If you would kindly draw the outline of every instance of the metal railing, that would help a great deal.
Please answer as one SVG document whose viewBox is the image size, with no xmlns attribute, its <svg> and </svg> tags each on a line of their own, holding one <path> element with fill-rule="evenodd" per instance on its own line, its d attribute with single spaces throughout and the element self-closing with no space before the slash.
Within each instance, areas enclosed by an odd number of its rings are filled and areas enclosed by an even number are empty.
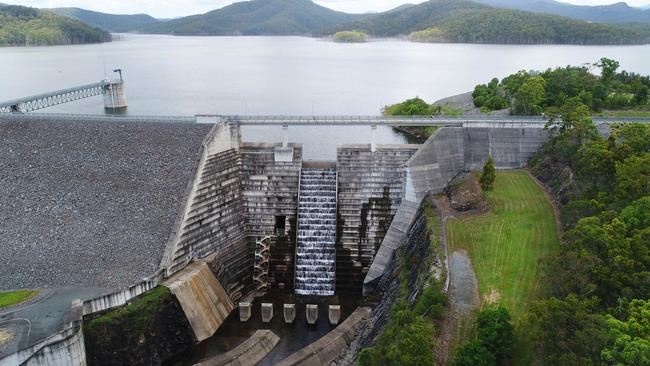
<svg viewBox="0 0 650 366">
<path fill-rule="evenodd" d="M 112 84 L 118 84 L 122 81 L 112 81 L 104 80 L 99 82 L 61 90 L 30 96 L 20 98 L 4 102 L 0 102 L 0 112 L 28 112 L 78 100 L 90 97 L 104 94 L 107 87 Z"/>
<path fill-rule="evenodd" d="M 219 121 L 235 123 L 245 126 L 289 126 L 293 125 L 302 126 L 357 126 L 361 125 L 372 126 L 459 126 L 472 123 L 526 123 L 539 125 L 548 122 L 548 117 L 534 116 L 466 116 L 458 117 L 436 116 L 431 117 L 413 116 L 312 116 L 286 115 L 215 115 Z M 44 113 L 0 113 L 0 119 L 46 120 L 97 121 L 150 122 L 179 122 L 192 123 L 197 122 L 196 116 L 166 116 L 87 114 Z M 626 123 L 636 122 L 645 123 L 650 123 L 650 118 L 636 117 L 594 117 L 593 121 L 598 124 L 619 122 Z"/>
</svg>

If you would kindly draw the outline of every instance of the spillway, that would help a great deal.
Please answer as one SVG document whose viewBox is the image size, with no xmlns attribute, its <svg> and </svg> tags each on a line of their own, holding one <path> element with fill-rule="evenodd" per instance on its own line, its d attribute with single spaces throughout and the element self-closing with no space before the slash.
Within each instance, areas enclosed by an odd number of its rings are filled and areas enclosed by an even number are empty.
<svg viewBox="0 0 650 366">
<path fill-rule="evenodd" d="M 297 294 L 306 295 L 331 296 L 335 291 L 335 267 L 336 253 L 335 249 L 336 235 L 336 169 L 303 169 L 301 173 L 300 186 L 300 196 L 298 214 L 298 226 L 296 250 L 296 273 L 295 290 Z"/>
</svg>

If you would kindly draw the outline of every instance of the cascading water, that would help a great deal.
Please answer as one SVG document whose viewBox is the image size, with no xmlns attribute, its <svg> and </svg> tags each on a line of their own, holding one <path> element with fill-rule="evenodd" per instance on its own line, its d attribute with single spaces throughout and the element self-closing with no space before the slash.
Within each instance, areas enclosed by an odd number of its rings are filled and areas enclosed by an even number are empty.
<svg viewBox="0 0 650 366">
<path fill-rule="evenodd" d="M 335 295 L 335 266 L 336 254 L 335 250 L 336 234 L 336 169 L 303 169 L 301 173 L 296 252 L 296 273 L 295 290 L 297 294 L 327 296 Z"/>
</svg>

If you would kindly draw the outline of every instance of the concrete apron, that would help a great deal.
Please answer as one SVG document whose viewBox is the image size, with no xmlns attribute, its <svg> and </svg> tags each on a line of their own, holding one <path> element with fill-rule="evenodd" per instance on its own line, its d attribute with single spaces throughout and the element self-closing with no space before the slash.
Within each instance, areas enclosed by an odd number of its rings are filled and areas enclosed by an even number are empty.
<svg viewBox="0 0 650 366">
<path fill-rule="evenodd" d="M 198 341 L 200 342 L 212 336 L 228 316 L 235 306 L 224 289 L 205 262 L 193 262 L 163 283 L 164 286 L 168 287 L 178 300 L 191 326 Z"/>
</svg>

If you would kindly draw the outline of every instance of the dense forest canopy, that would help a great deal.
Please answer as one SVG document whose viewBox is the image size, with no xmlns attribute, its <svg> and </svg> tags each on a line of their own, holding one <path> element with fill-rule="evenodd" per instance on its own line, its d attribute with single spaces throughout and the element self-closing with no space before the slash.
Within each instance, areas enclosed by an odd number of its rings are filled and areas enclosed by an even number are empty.
<svg viewBox="0 0 650 366">
<path fill-rule="evenodd" d="M 563 204 L 561 214 L 564 230 L 564 244 L 559 254 L 545 260 L 543 274 L 549 297 L 533 306 L 531 313 L 531 332 L 537 343 L 540 361 L 544 364 L 581 365 L 650 365 L 650 124 L 630 124 L 616 125 L 608 137 L 599 134 L 589 116 L 589 110 L 580 97 L 567 98 L 559 109 L 563 120 L 553 119 L 547 125 L 553 136 L 530 162 L 531 170 L 550 186 Z"/>
<path fill-rule="evenodd" d="M 9 5 L 0 5 L 0 46 L 19 46 L 50 45 L 96 43 L 110 40 L 110 34 L 97 28 L 92 28 L 78 21 L 49 12 L 28 7 Z"/>
<path fill-rule="evenodd" d="M 338 26 L 333 30 L 358 29 L 377 37 L 391 37 L 411 34 L 411 39 L 416 41 L 433 42 L 496 43 L 529 44 L 544 44 L 548 43 L 569 44 L 636 44 L 647 43 L 650 39 L 650 30 L 647 26 L 637 25 L 608 25 L 576 20 L 555 15 L 538 14 L 517 10 L 495 8 L 467 0 L 431 0 L 424 3 L 399 10 L 365 17 L 354 22 Z"/>
<path fill-rule="evenodd" d="M 500 81 L 495 78 L 487 84 L 481 84 L 476 86 L 473 93 L 473 99 L 475 106 L 487 111 L 502 109 L 510 107 L 511 114 L 522 115 L 557 114 L 558 110 L 570 98 L 577 97 L 591 112 L 599 112 L 605 109 L 613 110 L 628 109 L 643 109 L 648 107 L 648 97 L 650 93 L 650 77 L 624 71 L 618 71 L 619 63 L 614 60 L 604 58 L 592 65 L 572 66 L 541 71 L 522 71 L 508 76 Z M 594 67 L 600 71 L 599 75 L 592 72 Z"/>
</svg>

